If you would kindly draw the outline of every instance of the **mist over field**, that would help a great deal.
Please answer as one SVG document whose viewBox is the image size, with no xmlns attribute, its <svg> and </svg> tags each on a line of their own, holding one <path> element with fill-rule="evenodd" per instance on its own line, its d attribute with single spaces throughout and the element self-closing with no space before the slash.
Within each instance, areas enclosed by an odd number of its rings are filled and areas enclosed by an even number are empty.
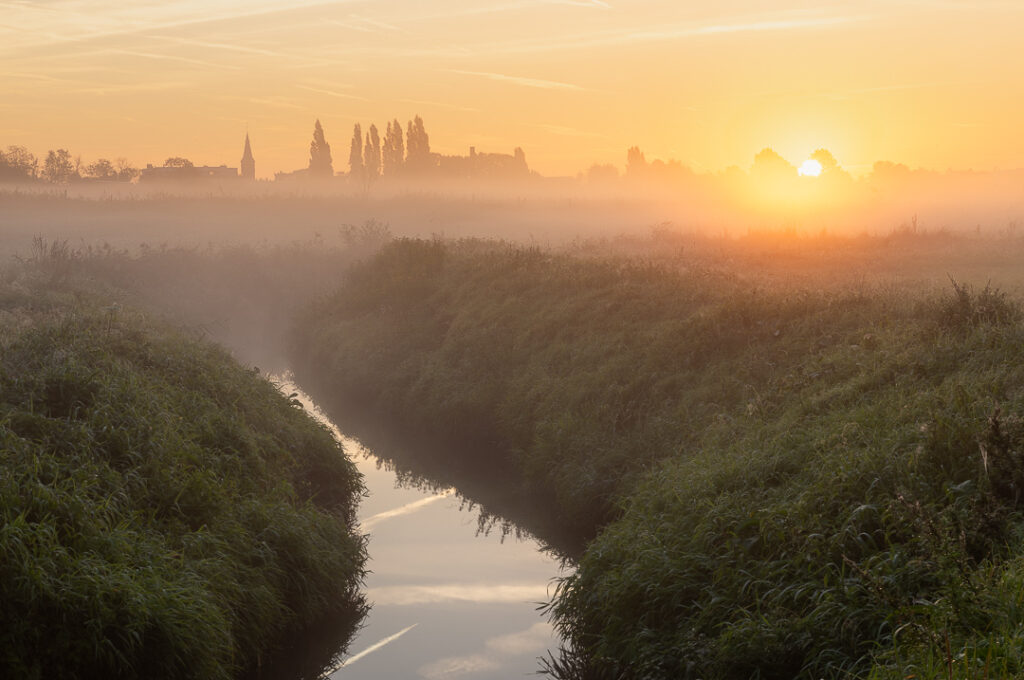
<svg viewBox="0 0 1024 680">
<path fill-rule="evenodd" d="M 88 183 L 0 185 L 0 223 L 6 248 L 37 235 L 84 245 L 105 242 L 118 246 L 191 245 L 213 243 L 278 243 L 330 237 L 343 227 L 374 220 L 387 224 L 393 235 L 494 238 L 556 246 L 576 240 L 643 234 L 658 226 L 694 235 L 740 237 L 757 232 L 797 235 L 885 235 L 895 232 L 950 232 L 992 236 L 1016 234 L 1024 217 L 1024 172 L 929 172 L 881 162 L 870 175 L 855 178 L 838 167 L 819 176 L 799 176 L 796 168 L 777 157 L 757 160 L 748 173 L 737 168 L 718 174 L 699 174 L 661 162 L 629 166 L 622 175 L 596 167 L 571 179 L 536 178 L 513 181 L 451 180 L 381 181 L 368 189 L 345 182 L 299 184 L 220 182 L 161 184 Z"/>
</svg>

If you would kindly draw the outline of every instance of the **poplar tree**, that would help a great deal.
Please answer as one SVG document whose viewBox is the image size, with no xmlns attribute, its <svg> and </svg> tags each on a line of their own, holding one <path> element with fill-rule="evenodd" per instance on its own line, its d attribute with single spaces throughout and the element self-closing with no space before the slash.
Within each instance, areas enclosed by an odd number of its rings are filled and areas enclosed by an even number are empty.
<svg viewBox="0 0 1024 680">
<path fill-rule="evenodd" d="M 310 148 L 309 175 L 316 177 L 324 177 L 328 178 L 333 177 L 334 173 L 330 147 L 326 140 L 320 121 L 316 119 L 313 137 Z"/>
<path fill-rule="evenodd" d="M 405 152 L 402 127 L 397 119 L 388 123 L 388 125 L 384 141 L 383 159 L 382 157 L 384 175 L 394 176 L 400 173 L 405 161 Z"/>
<path fill-rule="evenodd" d="M 431 158 L 429 142 L 429 138 L 425 130 L 423 120 L 417 115 L 413 121 L 409 121 L 407 129 L 407 152 L 406 163 L 409 168 L 418 172 L 423 172 L 431 166 Z"/>
<path fill-rule="evenodd" d="M 349 160 L 350 172 L 350 176 L 354 178 L 361 178 L 364 170 L 363 157 L 363 141 L 361 127 L 359 123 L 355 123 L 353 135 L 351 142 Z"/>
<path fill-rule="evenodd" d="M 378 131 L 375 125 L 371 124 L 366 138 L 366 142 L 364 150 L 364 164 L 366 173 L 371 179 L 375 179 L 381 174 L 382 156 L 381 142 Z"/>
</svg>

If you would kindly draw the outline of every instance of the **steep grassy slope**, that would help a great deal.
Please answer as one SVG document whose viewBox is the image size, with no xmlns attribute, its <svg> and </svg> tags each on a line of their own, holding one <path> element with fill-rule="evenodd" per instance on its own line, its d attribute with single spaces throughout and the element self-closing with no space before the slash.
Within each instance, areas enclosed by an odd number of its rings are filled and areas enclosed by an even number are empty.
<svg viewBox="0 0 1024 680">
<path fill-rule="evenodd" d="M 222 349 L 152 324 L 128 310 L 98 302 L 79 288 L 49 285 L 32 269 L 7 274 L 0 286 L 0 603 L 0 676 L 26 678 L 83 677 L 124 678 L 224 678 L 255 669 L 281 636 L 325 617 L 347 617 L 352 629 L 363 609 L 357 590 L 365 557 L 363 538 L 353 532 L 355 504 L 362 490 L 360 477 L 330 434 L 261 377 L 240 367 Z"/>
<path fill-rule="evenodd" d="M 350 276 L 342 290 L 310 311 L 296 335 L 296 353 L 341 395 L 408 428 L 452 442 L 452 456 L 478 458 L 509 471 L 509 477 L 580 533 L 596 534 L 574 576 L 562 583 L 551 610 L 571 649 L 556 670 L 564 676 L 744 678 L 837 677 L 852 674 L 982 677 L 1017 673 L 1024 611 L 1018 559 L 1024 479 L 1024 331 L 1016 304 L 996 290 L 958 287 L 942 299 L 887 290 L 766 288 L 727 270 L 688 269 L 682 273 L 626 261 L 587 261 L 495 244 L 399 241 Z"/>
</svg>

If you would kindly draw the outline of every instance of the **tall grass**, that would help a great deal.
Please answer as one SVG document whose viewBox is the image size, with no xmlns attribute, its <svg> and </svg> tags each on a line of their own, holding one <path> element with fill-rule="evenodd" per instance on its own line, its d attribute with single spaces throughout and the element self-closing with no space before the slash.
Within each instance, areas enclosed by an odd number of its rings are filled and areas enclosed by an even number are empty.
<svg viewBox="0 0 1024 680">
<path fill-rule="evenodd" d="M 476 242 L 400 241 L 351 274 L 336 295 L 311 309 L 295 334 L 296 357 L 324 373 L 336 391 L 414 431 L 453 442 L 452 456 L 475 456 L 513 466 L 507 483 L 521 485 L 565 525 L 593 537 L 574 575 L 563 581 L 549 610 L 569 649 L 549 670 L 562 677 L 673 678 L 891 677 L 912 668 L 930 678 L 987 668 L 995 675 L 1018 673 L 1020 566 L 1024 391 L 1023 330 L 1016 300 L 991 287 L 979 291 L 958 282 L 947 295 L 891 288 L 775 285 L 725 267 L 676 269 L 611 258 L 582 260 L 532 249 Z"/>
<path fill-rule="evenodd" d="M 362 491 L 361 478 L 330 433 L 285 399 L 268 380 L 237 365 L 222 349 L 145 320 L 139 313 L 94 297 L 86 285 L 53 280 L 50 272 L 31 263 L 0 281 L 0 600 L 0 677 L 229 678 L 245 670 L 253 673 L 283 635 L 324 617 L 346 616 L 353 630 L 364 608 L 358 592 L 365 556 L 364 540 L 353 531 L 355 504 Z"/>
</svg>

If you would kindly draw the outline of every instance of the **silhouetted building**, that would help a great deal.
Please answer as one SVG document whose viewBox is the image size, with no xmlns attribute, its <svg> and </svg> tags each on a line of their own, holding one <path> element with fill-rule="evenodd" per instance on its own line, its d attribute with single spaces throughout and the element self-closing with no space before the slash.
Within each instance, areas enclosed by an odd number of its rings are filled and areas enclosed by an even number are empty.
<svg viewBox="0 0 1024 680">
<path fill-rule="evenodd" d="M 255 163 L 250 144 L 249 136 L 247 132 L 245 139 L 244 150 L 242 158 L 240 162 L 241 179 L 255 180 Z"/>
<path fill-rule="evenodd" d="M 275 182 L 293 182 L 305 180 L 309 178 L 309 172 L 308 168 L 302 168 L 291 172 L 281 171 L 274 173 Z"/>
<path fill-rule="evenodd" d="M 526 161 L 525 154 L 521 148 L 516 148 L 513 154 L 489 153 L 477 153 L 475 147 L 470 147 L 468 156 L 449 156 L 437 154 L 432 154 L 436 160 L 436 166 L 439 174 L 451 177 L 469 178 L 510 179 L 529 176 L 530 172 Z"/>
</svg>

